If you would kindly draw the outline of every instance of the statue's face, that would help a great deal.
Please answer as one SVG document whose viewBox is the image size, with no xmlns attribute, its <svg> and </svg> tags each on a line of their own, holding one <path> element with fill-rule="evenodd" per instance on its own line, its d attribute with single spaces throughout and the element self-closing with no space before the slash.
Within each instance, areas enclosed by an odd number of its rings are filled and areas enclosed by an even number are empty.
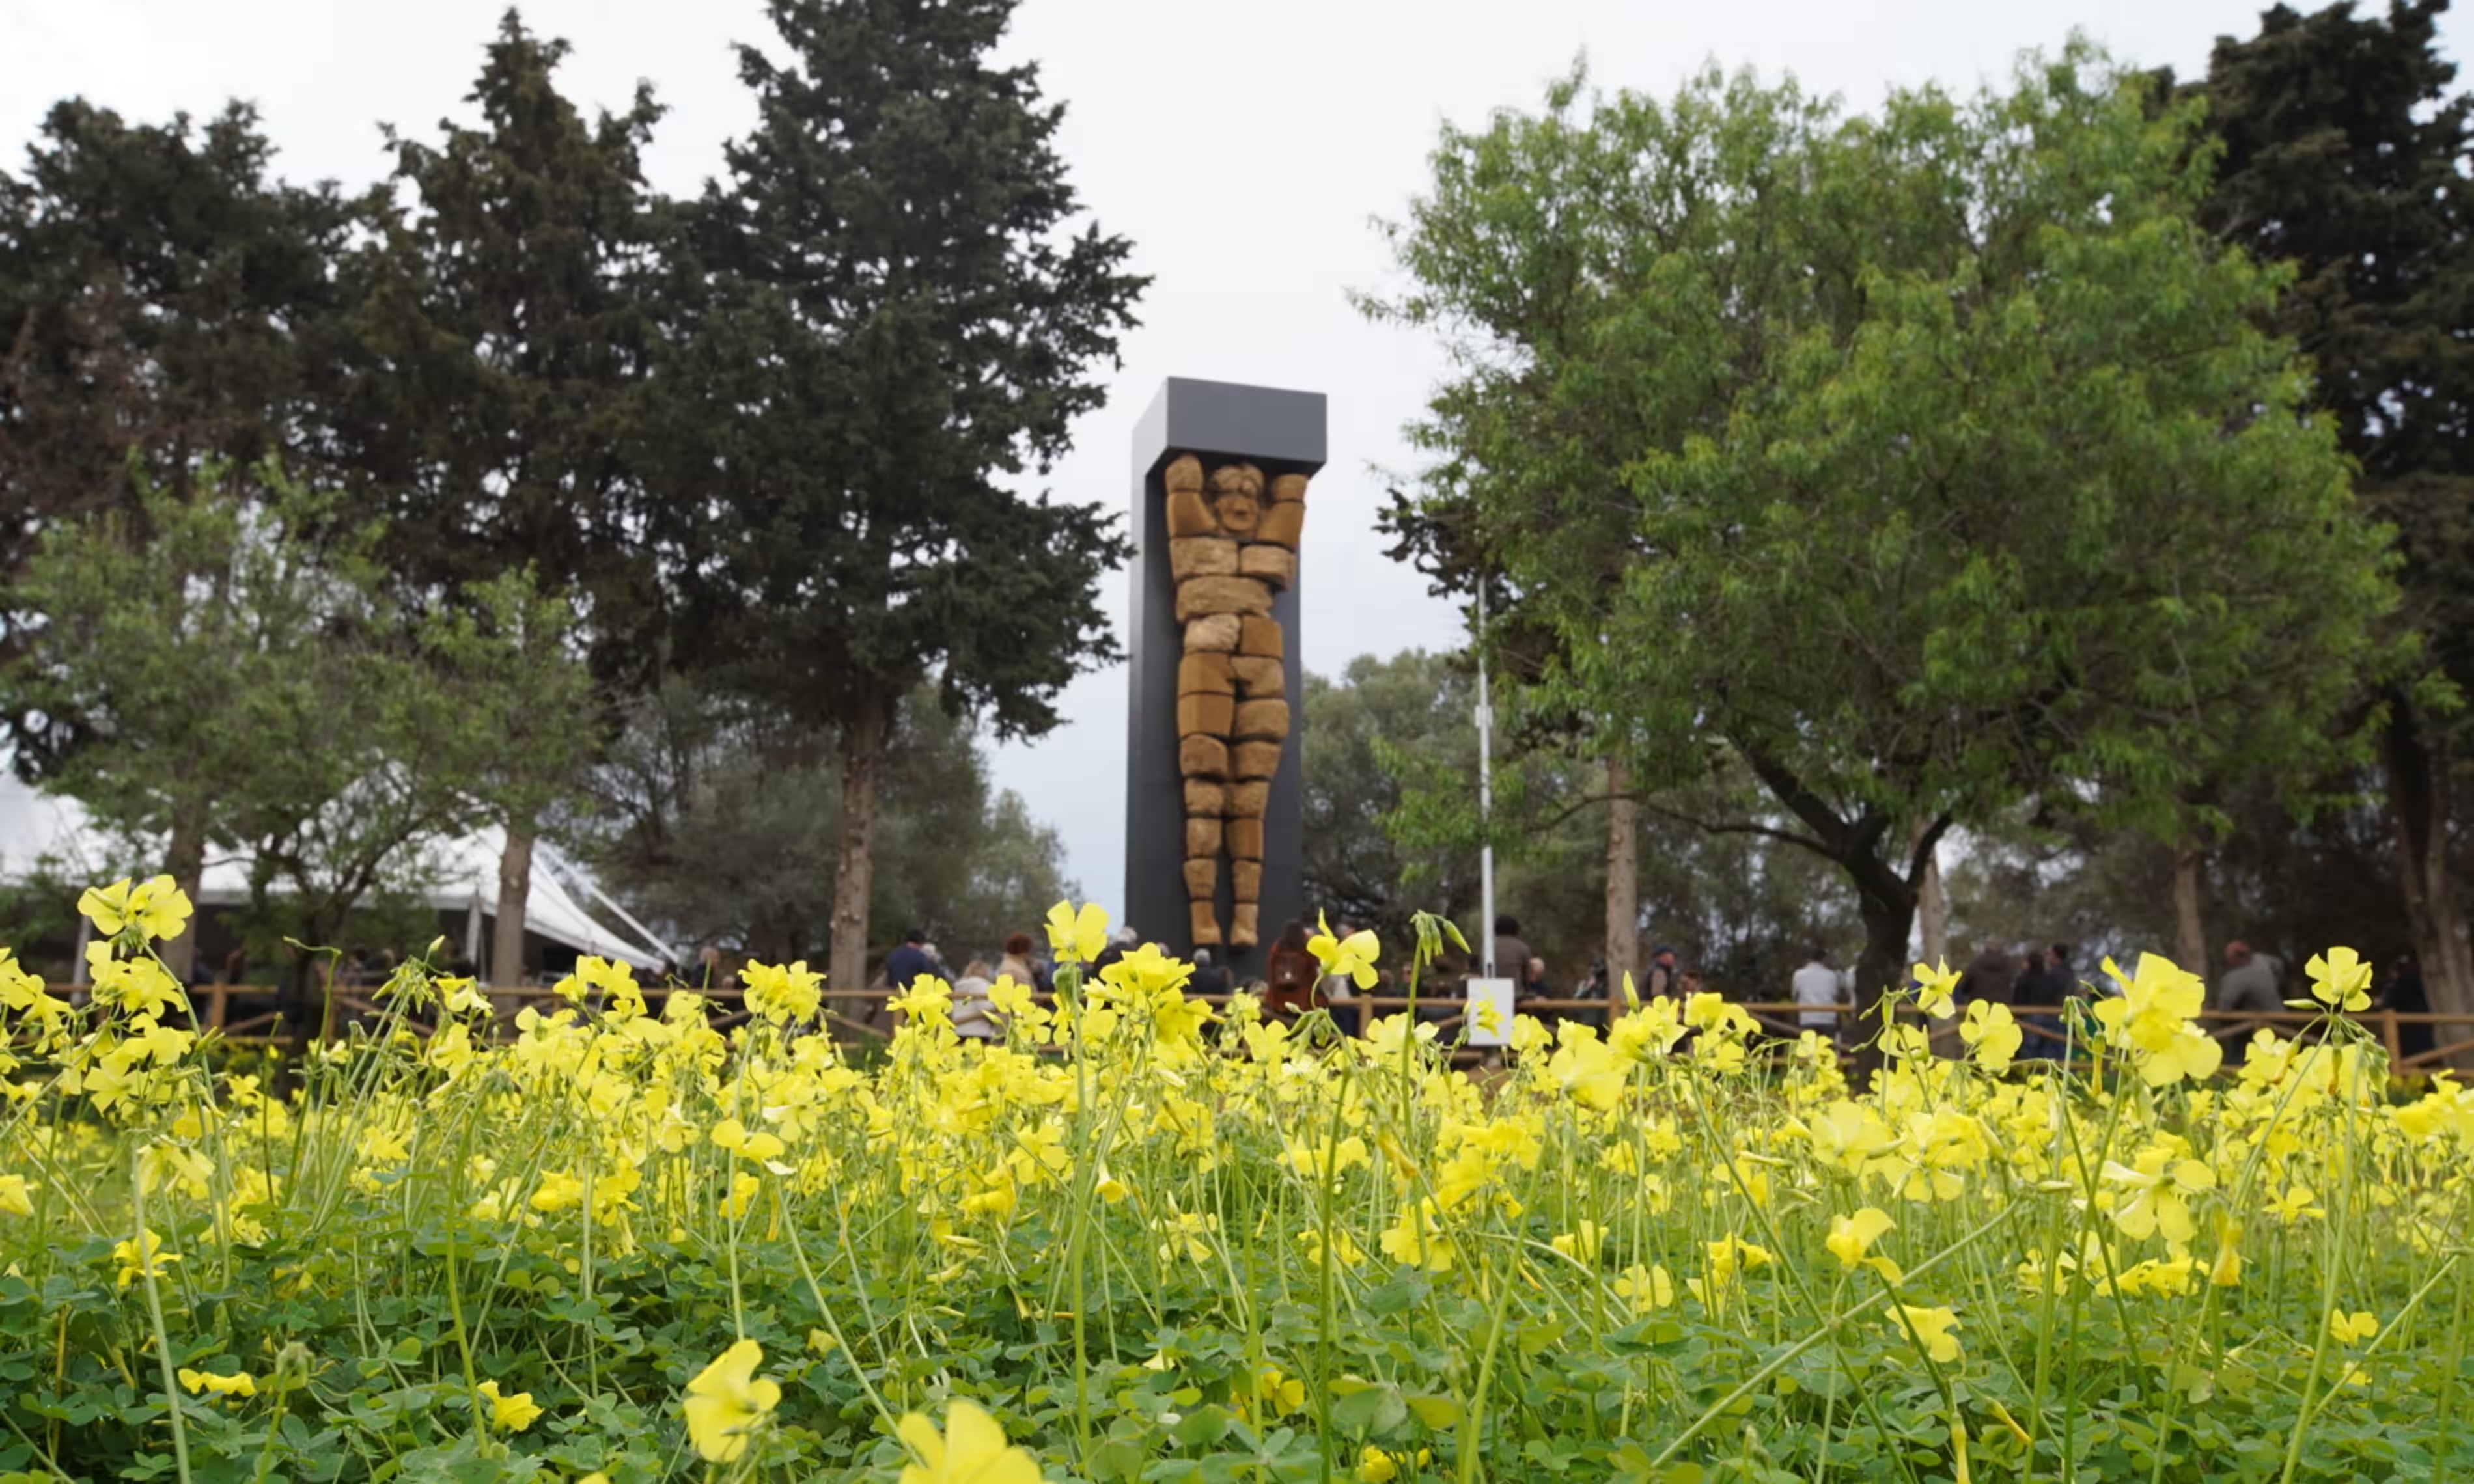
<svg viewBox="0 0 2474 1484">
<path fill-rule="evenodd" d="M 1263 486 L 1259 473 L 1247 467 L 1233 466 L 1214 471 L 1210 478 L 1209 487 L 1214 514 L 1222 529 L 1230 536 L 1242 538 L 1251 536 L 1259 525 Z"/>
</svg>

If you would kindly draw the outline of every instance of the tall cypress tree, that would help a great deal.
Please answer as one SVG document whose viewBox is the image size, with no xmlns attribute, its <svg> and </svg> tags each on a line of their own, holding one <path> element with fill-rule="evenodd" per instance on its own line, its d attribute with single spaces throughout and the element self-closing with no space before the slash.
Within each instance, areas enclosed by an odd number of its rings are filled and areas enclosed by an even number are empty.
<svg viewBox="0 0 2474 1484">
<path fill-rule="evenodd" d="M 619 690 L 643 687 L 653 672 L 661 613 L 626 429 L 649 359 L 651 266 L 658 203 L 643 180 L 639 156 L 661 111 L 643 86 L 626 112 L 589 122 L 554 84 L 569 44 L 534 36 L 512 8 L 504 16 L 468 101 L 480 110 L 477 127 L 443 120 L 437 144 L 389 133 L 409 213 L 384 215 L 381 235 L 350 268 L 362 368 L 336 410 L 342 435 L 390 515 L 388 555 L 423 601 L 438 602 L 521 570 L 581 606 L 599 678 Z M 575 778 L 593 718 L 537 715 L 541 745 L 518 750 L 541 774 L 492 778 L 489 802 L 506 831 L 491 972 L 497 983 L 517 983 L 538 818 Z"/>
<path fill-rule="evenodd" d="M 2463 332 L 2474 318 L 2474 183 L 2467 174 L 2474 99 L 2445 96 L 2457 69 L 2438 53 L 2437 21 L 2448 0 L 2397 0 L 2385 18 L 2359 16 L 2349 2 L 2305 16 L 2280 5 L 2265 12 L 2256 37 L 2218 41 L 2202 89 L 2224 148 L 2203 220 L 2260 258 L 2292 262 L 2298 278 L 2277 305 L 2273 328 L 2294 339 L 2316 368 L 2316 396 L 2357 465 L 2365 502 L 2396 529 L 2405 618 L 2421 634 L 2427 667 L 2386 687 L 2385 756 L 2400 881 L 2434 1008 L 2474 1014 L 2474 946 L 2449 861 L 2452 780 L 2474 753 L 2474 725 L 2431 704 L 2449 687 L 2474 691 L 2474 347 Z"/>
<path fill-rule="evenodd" d="M 1096 594 L 1099 578 L 1128 550 L 1101 508 L 1017 493 L 1015 477 L 1046 470 L 1066 446 L 1073 416 L 1101 404 L 1100 363 L 1110 363 L 1144 280 L 1125 273 L 1126 240 L 1068 227 L 1079 210 L 1053 140 L 1063 109 L 1041 99 L 1035 67 L 992 64 L 1013 0 L 774 0 L 767 9 L 790 60 L 742 46 L 740 71 L 761 106 L 757 130 L 728 149 L 728 172 L 695 210 L 678 283 L 698 297 L 672 359 L 656 377 L 668 393 L 646 436 L 668 459 L 655 524 L 680 592 L 683 654 L 782 715 L 833 737 L 843 761 L 843 805 L 829 962 L 836 983 L 862 982 L 879 794 L 898 701 L 931 678 L 950 709 L 988 717 L 1000 735 L 1037 734 L 1058 722 L 1053 698 L 1081 666 L 1116 656 Z"/>
</svg>

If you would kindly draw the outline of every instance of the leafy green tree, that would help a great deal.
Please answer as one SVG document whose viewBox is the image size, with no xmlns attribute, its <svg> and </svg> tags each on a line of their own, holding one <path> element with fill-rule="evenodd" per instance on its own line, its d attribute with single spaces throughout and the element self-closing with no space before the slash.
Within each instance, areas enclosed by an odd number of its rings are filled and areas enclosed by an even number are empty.
<svg viewBox="0 0 2474 1484">
<path fill-rule="evenodd" d="M 497 986 L 520 984 L 532 864 L 540 822 L 580 792 L 601 736 L 602 707 L 578 635 L 570 597 L 539 592 L 530 567 L 456 588 L 453 601 L 438 604 L 417 621 L 421 656 L 449 706 L 437 724 L 441 739 L 457 746 L 440 764 L 505 829 L 489 979 Z"/>
<path fill-rule="evenodd" d="M 1498 854 L 1497 908 L 1516 917 L 1559 989 L 1569 991 L 1602 953 L 1610 859 L 1632 862 L 1636 876 L 1619 895 L 1642 904 L 1641 918 L 1625 922 L 1620 936 L 1637 953 L 1648 937 L 1672 942 L 1711 985 L 1750 997 L 1777 996 L 1802 950 L 1817 941 L 1846 952 L 1858 939 L 1847 895 L 1821 864 L 1763 834 L 1724 826 L 1759 810 L 1721 783 L 1649 794 L 1629 813 L 1623 850 L 1607 850 L 1609 783 L 1600 766 L 1533 749 L 1501 766 L 1491 830 L 1478 822 L 1470 769 L 1476 748 L 1472 676 L 1460 658 L 1411 650 L 1387 659 L 1361 656 L 1337 678 L 1306 677 L 1304 725 L 1313 741 L 1305 763 L 1303 849 L 1308 901 L 1342 920 L 1375 928 L 1386 943 L 1406 944 L 1411 913 L 1426 909 L 1454 918 L 1474 945 L 1479 929 L 1478 850 L 1491 838 Z"/>
<path fill-rule="evenodd" d="M 2397 619 L 2421 640 L 2421 663 L 2381 686 L 2383 760 L 2394 832 L 2393 865 L 2435 1008 L 2474 1014 L 2474 941 L 2451 858 L 2455 794 L 2474 750 L 2474 733 L 2457 698 L 2474 684 L 2474 458 L 2465 431 L 2474 410 L 2474 346 L 2464 333 L 2474 302 L 2474 178 L 2468 174 L 2474 99 L 2446 93 L 2457 70 L 2438 51 L 2437 25 L 2447 0 L 2398 0 L 2383 18 L 2341 3 L 2306 16 L 2281 5 L 2265 12 L 2257 36 L 2218 41 L 2206 77 L 2184 90 L 2204 102 L 2222 147 L 2199 221 L 2260 259 L 2292 264 L 2296 279 L 2265 318 L 2311 359 L 2315 403 L 2330 415 L 2368 509 L 2395 528 L 2404 603 Z"/>
<path fill-rule="evenodd" d="M 510 9 L 467 101 L 479 108 L 478 126 L 443 120 L 437 144 L 389 132 L 409 210 L 373 209 L 374 239 L 344 264 L 356 360 L 329 410 L 339 443 L 352 451 L 359 485 L 389 515 L 383 553 L 419 606 L 524 570 L 577 609 L 595 673 L 618 691 L 644 688 L 658 661 L 665 604 L 643 531 L 643 491 L 631 457 L 630 429 L 651 353 L 659 205 L 643 180 L 640 155 L 661 111 L 641 86 L 628 111 L 589 122 L 554 83 L 568 43 L 532 35 Z M 531 857 L 542 814 L 577 784 L 596 722 L 586 696 L 537 697 L 534 743 L 560 735 L 575 745 L 521 749 L 533 773 L 500 778 L 488 796 L 506 833 L 491 973 L 497 983 L 520 977 Z M 485 624 L 513 618 L 516 644 L 554 631 L 560 647 L 574 626 L 523 598 L 475 615 Z"/>
<path fill-rule="evenodd" d="M 954 711 L 986 718 L 1001 737 L 1038 734 L 1056 724 L 1054 697 L 1079 668 L 1118 654 L 1097 599 L 1099 580 L 1128 550 L 1101 508 L 1022 496 L 1017 476 L 1044 471 L 1066 446 L 1072 418 L 1102 403 L 1101 379 L 1143 281 L 1123 270 L 1129 244 L 1092 227 L 1069 232 L 1079 208 L 1053 142 L 1061 108 L 1040 99 L 1035 69 L 991 62 L 1014 0 L 774 0 L 768 8 L 787 60 L 742 46 L 740 69 L 760 106 L 758 129 L 727 149 L 728 176 L 710 187 L 674 251 L 683 321 L 656 382 L 667 394 L 643 431 L 669 458 L 651 527 L 681 589 L 680 662 L 720 679 L 789 723 L 836 737 L 842 792 L 830 965 L 837 984 L 862 979 L 885 767 L 903 696 L 932 680 Z"/>
<path fill-rule="evenodd" d="M 685 942 L 729 945 L 767 959 L 812 958 L 829 938 L 840 825 L 840 759 L 742 702 L 674 681 L 633 706 L 629 726 L 595 769 L 594 800 L 571 824 L 596 862 L 632 907 Z M 1050 905 L 1079 892 L 1062 874 L 1062 842 L 1010 791 L 992 792 L 973 730 L 942 709 L 934 691 L 922 689 L 902 706 L 888 750 L 884 798 L 885 850 L 879 862 L 870 936 L 887 945 L 913 925 L 931 932 L 960 969 L 967 955 L 994 950 L 1011 931 L 1031 931 Z"/>
<path fill-rule="evenodd" d="M 14 662 L 37 618 L 18 586 L 43 534 L 52 524 L 135 503 L 131 453 L 173 492 L 184 492 L 208 462 L 218 462 L 226 481 L 251 482 L 269 453 L 306 470 L 303 407 L 320 393 L 320 332 L 337 302 L 329 265 L 353 211 L 331 188 L 297 189 L 270 178 L 273 151 L 253 109 L 237 103 L 200 125 L 183 114 L 163 125 L 137 124 L 74 98 L 51 108 L 18 175 L 0 172 L 0 668 Z M 67 710 L 7 717 L 14 765 L 32 778 L 56 761 L 82 737 L 82 718 Z"/>
<path fill-rule="evenodd" d="M 1764 789 L 1780 821 L 1733 822 L 1816 853 L 1846 874 L 1866 930 L 1859 973 L 1872 993 L 1900 979 L 1926 860 L 1948 827 L 2055 789 L 2095 801 L 2104 824 L 2172 834 L 2187 788 L 2238 753 L 2316 736 L 2374 648 L 2368 628 L 2389 603 L 2377 531 L 2356 514 L 2329 430 L 2306 418 L 2292 347 L 2253 328 L 2278 275 L 2216 246 L 2192 219 L 2203 180 L 2182 166 L 2198 110 L 2160 112 L 2086 47 L 2023 66 L 2013 87 L 1961 102 L 1931 89 L 1895 92 L 1877 116 L 1846 118 L 1794 91 L 1705 74 L 1669 105 L 1619 94 L 1576 116 L 1576 92 L 1560 88 L 1542 117 L 1501 116 L 1484 134 L 1445 136 L 1435 181 L 1400 239 L 1419 291 L 1393 307 L 1453 337 L 1460 367 L 1420 436 L 1465 453 L 1448 475 L 1479 511 L 1480 552 L 1561 638 L 1539 683 L 1574 711 L 1629 733 L 1653 783 L 1740 768 Z M 1554 467 L 1554 421 L 1469 412 L 1519 399 L 1628 405 L 1648 430 L 1615 485 L 1533 479 L 1532 457 Z M 1581 253 L 1571 289 L 1597 301 L 1578 346 L 1530 345 L 1487 319 L 1492 295 L 1516 295 L 1535 255 Z M 1626 569 L 1618 586 L 1561 580 L 1571 538 L 1535 508 L 1603 504 L 1619 510 Z"/>
<path fill-rule="evenodd" d="M 1366 655 L 1351 660 L 1338 678 L 1308 674 L 1304 679 L 1301 731 L 1313 741 L 1304 754 L 1301 846 L 1306 902 L 1331 919 L 1371 928 L 1389 945 L 1409 943 L 1411 914 L 1426 910 L 1457 920 L 1474 920 L 1479 902 L 1478 857 L 1473 832 L 1405 829 L 1403 775 L 1430 769 L 1453 778 L 1452 800 L 1467 790 L 1477 749 L 1472 683 L 1448 656 L 1411 650 L 1387 659 Z M 1506 778 L 1506 806 L 1518 786 Z"/>
<path fill-rule="evenodd" d="M 139 478 L 133 507 L 51 528 L 29 565 L 24 591 L 42 617 L 0 684 L 9 704 L 31 712 L 62 711 L 86 718 L 90 738 L 61 762 L 46 784 L 80 799 L 106 826 L 160 843 L 160 868 L 195 894 L 210 848 L 249 853 L 256 914 L 282 917 L 309 943 L 327 943 L 372 892 L 418 883 L 424 842 L 468 827 L 485 800 L 503 798 L 542 771 L 541 754 L 569 746 L 554 711 L 574 703 L 581 672 L 556 617 L 520 576 L 458 596 L 446 617 L 410 621 L 396 608 L 368 526 L 346 541 L 306 536 L 337 529 L 330 500 L 298 488 L 269 467 L 241 482 L 211 462 L 196 469 L 187 497 Z M 166 945 L 167 962 L 185 974 L 195 940 L 187 934 Z"/>
</svg>

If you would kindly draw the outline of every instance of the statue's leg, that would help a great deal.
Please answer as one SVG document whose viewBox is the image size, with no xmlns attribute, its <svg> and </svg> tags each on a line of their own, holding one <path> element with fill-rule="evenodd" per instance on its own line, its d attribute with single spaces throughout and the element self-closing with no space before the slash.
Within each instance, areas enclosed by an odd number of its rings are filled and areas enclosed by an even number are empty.
<svg viewBox="0 0 2474 1484">
<path fill-rule="evenodd" d="M 1216 945 L 1223 941 L 1215 904 L 1219 857 L 1224 848 L 1224 825 L 1231 769 L 1229 743 L 1236 703 L 1231 660 L 1243 631 L 1236 615 L 1215 614 L 1190 618 L 1184 629 L 1184 651 L 1178 669 L 1177 725 L 1180 737 L 1179 759 L 1185 793 L 1185 861 L 1183 872 L 1189 904 L 1191 936 L 1196 945 Z"/>
</svg>

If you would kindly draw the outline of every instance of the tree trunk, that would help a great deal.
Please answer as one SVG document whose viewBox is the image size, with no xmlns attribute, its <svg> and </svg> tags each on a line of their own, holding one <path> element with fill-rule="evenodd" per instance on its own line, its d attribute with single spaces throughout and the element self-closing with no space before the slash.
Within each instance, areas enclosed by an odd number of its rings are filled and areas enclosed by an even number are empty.
<svg viewBox="0 0 2474 1484">
<path fill-rule="evenodd" d="M 2469 923 L 2456 894 L 2447 855 L 2451 803 L 2446 766 L 2417 735 L 2408 703 L 2393 697 L 2385 744 L 2389 776 L 2388 793 L 2396 837 L 2397 871 L 2403 901 L 2413 931 L 2417 962 L 2433 1012 L 2474 1015 L 2474 940 L 2469 940 Z M 2438 1044 L 2469 1038 L 2466 1028 L 2441 1026 L 2434 1038 Z"/>
<path fill-rule="evenodd" d="M 2200 910 L 2202 853 L 2197 848 L 2186 845 L 2176 849 L 2173 869 L 2173 898 L 2175 918 L 2175 962 L 2187 971 L 2207 978 L 2210 972 L 2210 962 Z"/>
<path fill-rule="evenodd" d="M 1915 894 L 1890 878 L 1867 883 L 1859 881 L 1859 914 L 1866 929 L 1866 940 L 1857 962 L 1855 996 L 1860 1015 L 1847 1029 L 1855 1047 L 1856 1082 L 1859 1089 L 1883 1064 L 1879 1048 L 1881 1002 L 1888 991 L 1905 985 L 1909 968 L 1906 957 L 1916 906 Z"/>
<path fill-rule="evenodd" d="M 514 989 L 523 984 L 525 929 L 527 918 L 531 866 L 537 836 L 530 821 L 508 821 L 504 828 L 504 842 L 498 868 L 499 880 L 487 979 L 494 988 Z M 502 1014 L 512 1007 L 501 1005 Z"/>
<path fill-rule="evenodd" d="M 832 906 L 828 987 L 860 988 L 866 986 L 867 935 L 871 902 L 874 842 L 883 776 L 891 733 L 891 702 L 878 693 L 862 701 L 859 712 L 843 730 L 842 830 Z"/>
<path fill-rule="evenodd" d="M 1929 963 L 1946 963 L 1949 955 L 1949 903 L 1938 863 L 1937 844 L 1926 856 L 1923 872 L 1917 887 L 1917 907 L 1921 960 Z M 1915 823 L 1910 838 L 1910 852 L 1921 845 L 1929 822 L 1920 817 Z"/>
<path fill-rule="evenodd" d="M 1636 973 L 1639 937 L 1638 836 L 1638 802 L 1631 795 L 1632 776 L 1622 759 L 1611 755 L 1607 761 L 1607 782 L 1610 805 L 1607 849 L 1607 878 L 1605 890 L 1605 961 L 1611 1000 L 1619 993 L 1626 977 Z M 1521 971 L 1517 967 L 1508 971 L 1516 975 Z"/>
<path fill-rule="evenodd" d="M 184 805 L 174 811 L 164 871 L 194 904 L 201 893 L 205 853 L 205 809 L 195 805 Z M 164 943 L 158 951 L 174 976 L 185 987 L 190 979 L 201 933 L 201 917 L 194 912 L 188 925 L 179 936 Z"/>
</svg>

